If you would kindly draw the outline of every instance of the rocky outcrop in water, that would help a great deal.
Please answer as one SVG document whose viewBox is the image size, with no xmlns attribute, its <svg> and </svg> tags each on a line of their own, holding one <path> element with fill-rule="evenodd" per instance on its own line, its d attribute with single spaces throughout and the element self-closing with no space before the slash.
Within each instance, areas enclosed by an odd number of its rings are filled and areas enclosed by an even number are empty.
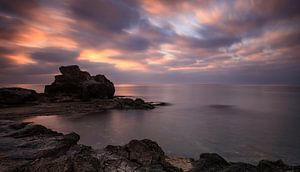
<svg viewBox="0 0 300 172">
<path fill-rule="evenodd" d="M 139 98 L 134 99 L 126 97 L 114 96 L 115 90 L 114 84 L 103 75 L 99 75 L 91 76 L 87 71 L 81 71 L 77 65 L 70 66 L 63 66 L 59 68 L 62 75 L 55 75 L 55 81 L 50 85 L 45 85 L 45 93 L 36 93 L 36 91 L 22 88 L 0 88 L 0 119 L 15 118 L 20 117 L 40 115 L 40 114 L 47 115 L 81 115 L 91 113 L 95 113 L 106 110 L 115 109 L 152 109 L 156 106 L 166 105 L 166 103 L 145 102 L 145 101 Z"/>
<path fill-rule="evenodd" d="M 286 165 L 281 161 L 273 161 L 263 160 L 256 166 L 242 162 L 237 163 L 229 162 L 217 154 L 213 153 L 209 153 L 201 154 L 199 160 L 195 160 L 186 158 L 171 158 L 166 156 L 164 152 L 156 142 L 147 139 L 141 140 L 133 140 L 123 146 L 114 146 L 110 145 L 100 150 L 96 150 L 84 145 L 77 144 L 80 137 L 75 133 L 66 134 L 66 135 L 53 131 L 42 126 L 33 124 L 7 120 L 0 120 L 0 172 L 89 172 L 93 171 L 98 172 L 113 172 L 117 171 L 124 172 L 179 172 L 183 171 L 196 172 L 289 172 L 296 172 L 300 171 L 300 167 Z"/>
<path fill-rule="evenodd" d="M 17 105 L 26 103 L 31 102 L 37 100 L 38 96 L 38 94 L 33 90 L 21 88 L 0 88 L 0 104 L 7 105 Z"/>
<path fill-rule="evenodd" d="M 45 100 L 40 100 L 34 104 L 30 105 L 26 104 L 26 106 L 22 105 L 14 106 L 6 106 L 0 107 L 0 119 L 13 119 L 23 117 L 43 115 L 55 115 L 72 116 L 76 117 L 86 115 L 90 113 L 98 113 L 102 112 L 106 110 L 111 110 L 115 109 L 122 110 L 138 109 L 149 110 L 155 108 L 158 103 L 153 104 L 149 102 L 145 102 L 141 99 L 137 98 L 138 99 L 122 98 L 116 97 L 112 99 L 94 99 L 90 101 L 85 101 L 75 100 L 71 98 L 65 97 L 58 97 L 60 98 L 55 97 L 48 100 L 50 98 L 41 96 L 40 99 L 47 99 Z"/>
<path fill-rule="evenodd" d="M 87 71 L 81 71 L 77 65 L 73 65 L 69 66 L 63 66 L 59 68 L 62 75 L 55 75 L 55 81 L 50 85 L 45 85 L 45 94 L 52 96 L 67 96 L 75 98 L 80 98 L 86 100 L 93 98 L 113 98 L 115 91 L 114 84 L 103 75 L 91 76 Z"/>
<path fill-rule="evenodd" d="M 240 162 L 229 162 L 227 161 L 219 155 L 215 153 L 203 153 L 202 155 L 201 153 L 199 160 L 194 161 L 192 162 L 193 166 L 190 172 L 296 172 L 300 171 L 300 166 L 289 166 L 285 164 L 281 160 L 275 161 L 264 160 L 260 161 L 258 165 L 256 166 L 253 165 L 248 163 Z"/>
</svg>

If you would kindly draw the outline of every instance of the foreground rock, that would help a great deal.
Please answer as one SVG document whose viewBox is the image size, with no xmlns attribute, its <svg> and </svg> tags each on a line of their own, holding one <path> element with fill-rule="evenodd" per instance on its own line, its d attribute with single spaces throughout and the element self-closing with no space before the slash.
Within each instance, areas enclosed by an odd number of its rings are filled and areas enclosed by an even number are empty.
<svg viewBox="0 0 300 172">
<path fill-rule="evenodd" d="M 141 140 L 133 140 L 123 146 L 114 146 L 110 145 L 101 150 L 96 150 L 84 145 L 77 144 L 79 137 L 76 133 L 72 133 L 64 135 L 46 128 L 40 125 L 36 125 L 31 123 L 25 123 L 7 120 L 0 120 L 0 172 L 81 172 L 95 171 L 104 172 L 112 172 L 116 171 L 125 172 L 179 172 L 183 171 L 198 172 L 266 172 L 300 171 L 300 167 L 292 167 L 285 164 L 281 161 L 270 161 L 264 160 L 259 162 L 258 166 L 245 163 L 236 163 L 228 162 L 219 155 L 210 153 L 201 154 L 199 160 L 184 158 L 167 157 L 164 152 L 157 143 L 147 139 Z"/>
<path fill-rule="evenodd" d="M 36 101 L 38 97 L 38 94 L 33 90 L 21 88 L 0 88 L 0 104 L 5 105 L 17 105 L 26 103 L 34 101 Z"/>
<path fill-rule="evenodd" d="M 50 85 L 45 85 L 45 94 L 52 96 L 66 96 L 78 98 L 86 100 L 93 98 L 113 98 L 115 91 L 114 84 L 103 75 L 91 76 L 87 71 L 81 71 L 77 65 L 70 66 L 63 66 L 59 68 L 62 75 L 55 75 L 55 81 Z"/>
<path fill-rule="evenodd" d="M 102 150 L 95 150 L 90 147 L 77 144 L 79 137 L 77 134 L 73 133 L 65 135 L 56 132 L 39 125 L 35 125 L 30 123 L 26 123 L 4 120 L 0 120 L 0 171 L 44 172 L 45 171 L 50 172 L 83 171 L 96 171 L 105 172 L 120 171 L 124 172 L 141 171 L 174 172 L 182 171 L 165 161 L 165 155 L 161 148 L 154 142 L 150 140 L 134 140 L 124 146 L 108 146 Z"/>
<path fill-rule="evenodd" d="M 300 171 L 300 166 L 289 166 L 285 164 L 280 160 L 276 161 L 272 161 L 264 160 L 260 161 L 258 165 L 256 166 L 255 166 L 251 164 L 240 162 L 228 162 L 223 158 L 219 155 L 214 153 L 203 153 L 205 154 L 201 154 L 199 160 L 192 162 L 193 166 L 193 168 L 189 171 L 192 172 L 296 172 Z"/>
</svg>

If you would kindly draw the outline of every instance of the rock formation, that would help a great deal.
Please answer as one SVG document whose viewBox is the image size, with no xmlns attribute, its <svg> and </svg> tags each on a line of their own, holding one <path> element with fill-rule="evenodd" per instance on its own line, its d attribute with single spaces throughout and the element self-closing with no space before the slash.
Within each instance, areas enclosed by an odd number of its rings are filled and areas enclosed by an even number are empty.
<svg viewBox="0 0 300 172">
<path fill-rule="evenodd" d="M 143 171 L 170 172 L 178 172 L 182 171 L 165 161 L 165 155 L 161 148 L 155 142 L 148 140 L 134 140 L 124 146 L 108 146 L 102 150 L 95 150 L 87 146 L 76 144 L 79 139 L 79 135 L 72 133 L 64 135 L 51 130 L 39 125 L 6 120 L 0 120 L 0 171 L 8 172 L 12 171 L 33 172 L 74 172 L 81 172 L 94 171 L 105 172 L 120 171 L 124 172 Z"/>
<path fill-rule="evenodd" d="M 38 94 L 33 90 L 21 88 L 0 88 L 0 104 L 11 105 L 15 105 L 22 104 L 33 101 L 37 100 L 38 96 Z"/>
<path fill-rule="evenodd" d="M 115 91 L 114 84 L 103 75 L 91 76 L 87 71 L 81 71 L 77 65 L 73 65 L 69 66 L 63 66 L 59 68 L 62 75 L 55 75 L 55 81 L 50 85 L 45 85 L 45 94 L 52 96 L 68 96 L 74 98 L 79 98 L 87 100 L 91 98 L 113 98 Z"/>
</svg>

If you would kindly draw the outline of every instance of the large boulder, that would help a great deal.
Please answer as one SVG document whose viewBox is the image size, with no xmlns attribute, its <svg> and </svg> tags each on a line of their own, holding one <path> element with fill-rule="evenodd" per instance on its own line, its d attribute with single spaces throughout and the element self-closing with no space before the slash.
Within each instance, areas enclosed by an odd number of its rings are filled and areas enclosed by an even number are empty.
<svg viewBox="0 0 300 172">
<path fill-rule="evenodd" d="M 70 66 L 63 66 L 59 68 L 62 75 L 55 76 L 55 81 L 50 85 L 45 85 L 45 93 L 50 96 L 67 96 L 85 99 L 96 98 L 113 98 L 115 91 L 114 84 L 103 75 L 91 76 L 87 71 L 81 71 L 77 65 L 72 65 Z"/>
<path fill-rule="evenodd" d="M 211 172 L 215 172 L 220 171 L 224 169 L 230 165 L 226 160 L 219 155 L 215 153 L 203 153 L 202 155 L 201 153 L 199 160 L 195 161 L 194 164 L 194 169 L 190 171 L 194 172 L 203 171 Z"/>
<path fill-rule="evenodd" d="M 26 103 L 28 102 L 37 100 L 38 96 L 38 94 L 33 90 L 21 88 L 0 88 L 0 104 L 10 105 L 14 105 Z"/>
<path fill-rule="evenodd" d="M 123 159 L 124 162 L 131 162 L 133 166 L 139 165 L 137 166 L 139 166 L 137 171 L 145 171 L 168 172 L 182 172 L 182 170 L 176 167 L 175 167 L 168 162 L 166 160 L 166 156 L 164 152 L 159 145 L 155 142 L 151 140 L 147 139 L 142 139 L 144 140 L 133 140 L 131 141 L 127 144 L 123 146 L 114 146 L 110 145 L 105 148 L 106 154 L 113 155 L 117 155 L 118 157 L 119 158 L 108 156 L 103 156 L 102 163 L 107 163 L 111 164 L 111 167 L 118 164 L 120 164 L 115 161 L 117 159 Z M 115 168 L 111 168 L 113 169 L 107 170 L 110 171 L 116 171 Z M 130 163 L 125 163 L 128 164 Z"/>
</svg>

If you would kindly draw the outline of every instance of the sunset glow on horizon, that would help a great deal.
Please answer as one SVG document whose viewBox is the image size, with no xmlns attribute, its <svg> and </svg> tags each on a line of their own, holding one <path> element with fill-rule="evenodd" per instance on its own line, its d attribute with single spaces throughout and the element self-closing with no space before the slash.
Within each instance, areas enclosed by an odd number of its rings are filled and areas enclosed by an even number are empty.
<svg viewBox="0 0 300 172">
<path fill-rule="evenodd" d="M 299 0 L 193 0 L 189 1 L 177 0 L 126 0 L 122 1 L 114 0 L 67 0 L 63 1 L 55 0 L 0 0 L 0 83 L 5 84 L 15 83 L 24 84 L 29 83 L 50 82 L 52 78 L 47 76 L 56 74 L 59 66 L 75 64 L 92 73 L 103 73 L 117 83 L 178 83 L 183 82 L 269 84 L 300 84 L 300 8 Z"/>
</svg>

